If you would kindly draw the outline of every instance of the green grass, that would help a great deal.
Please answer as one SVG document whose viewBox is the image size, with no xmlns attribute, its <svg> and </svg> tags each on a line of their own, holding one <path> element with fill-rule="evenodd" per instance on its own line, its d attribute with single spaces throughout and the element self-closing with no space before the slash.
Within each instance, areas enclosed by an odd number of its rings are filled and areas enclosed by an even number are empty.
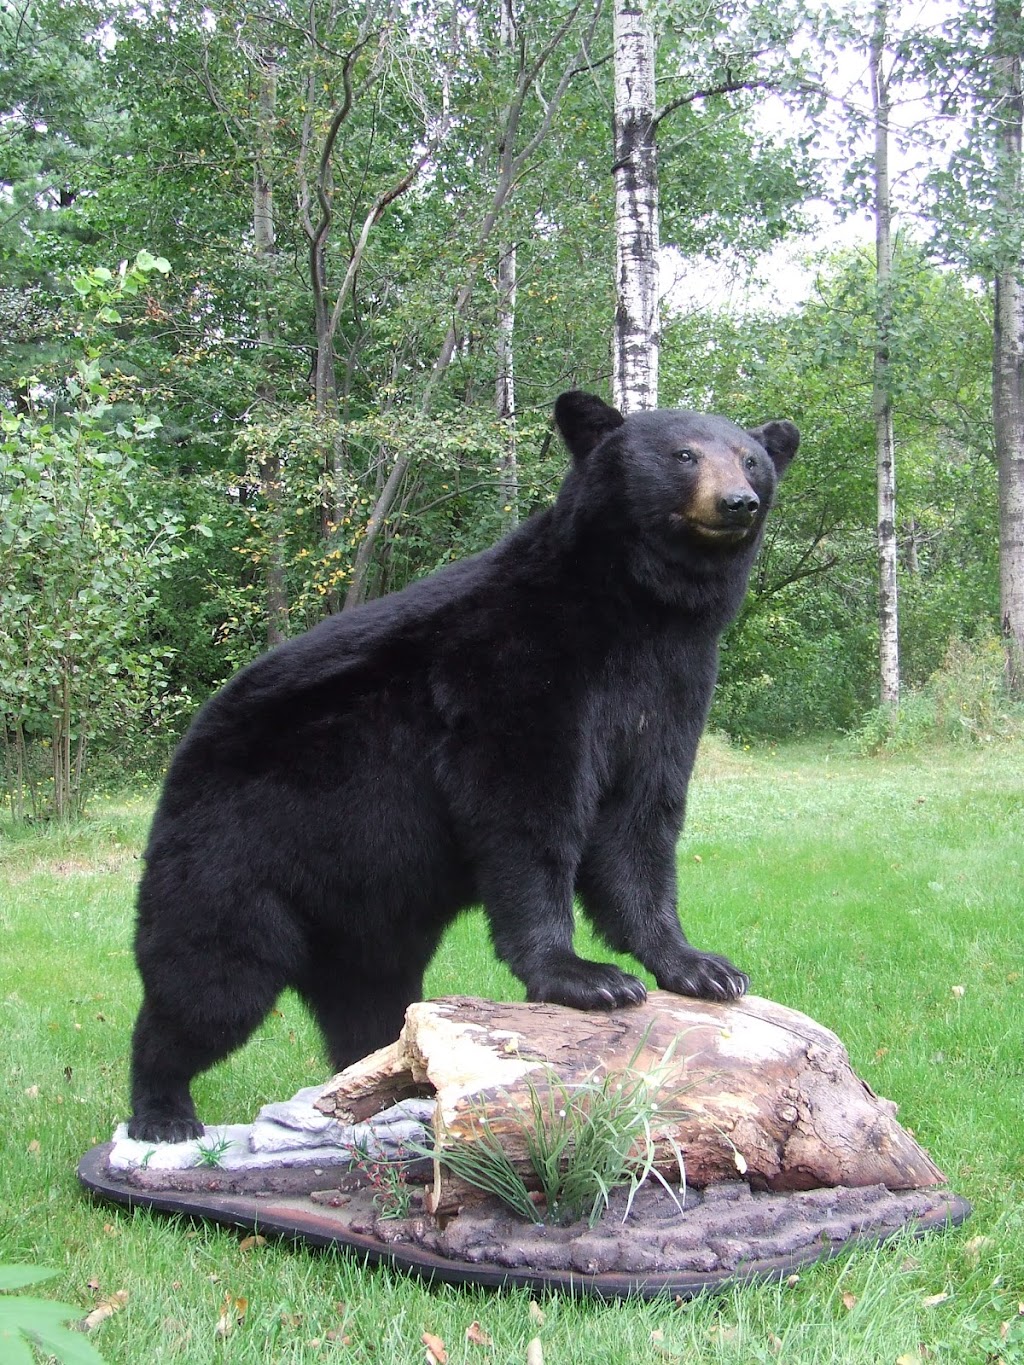
<svg viewBox="0 0 1024 1365">
<path fill-rule="evenodd" d="M 330 1358 L 422 1365 L 424 1330 L 444 1338 L 452 1361 L 524 1362 L 528 1339 L 539 1333 L 549 1365 L 684 1361 L 885 1362 L 905 1360 L 1024 1364 L 1024 842 L 1024 748 L 1008 745 L 885 760 L 855 759 L 811 746 L 744 755 L 713 747 L 693 791 L 679 861 L 682 920 L 695 943 L 728 953 L 752 975 L 752 990 L 803 1010 L 841 1034 L 862 1077 L 901 1107 L 901 1116 L 976 1209 L 964 1229 L 918 1243 L 906 1241 L 806 1271 L 795 1286 L 750 1287 L 682 1306 L 667 1302 L 604 1305 L 550 1296 L 538 1327 L 525 1294 L 432 1289 L 344 1256 L 273 1242 L 246 1248 L 236 1231 L 94 1204 L 77 1187 L 74 1164 L 126 1114 L 128 1041 L 139 993 L 130 954 L 133 887 L 151 802 L 142 798 L 96 804 L 84 825 L 71 831 L 0 829 L 0 1260 L 55 1268 L 60 1275 L 36 1291 L 90 1310 L 100 1298 L 127 1290 L 127 1302 L 91 1338 L 109 1362 L 308 1362 Z M 209 1121 L 235 1120 L 328 1074 L 315 1032 L 295 999 L 286 996 L 255 1040 L 195 1086 L 200 1113 Z M 522 998 L 518 984 L 492 957 L 479 915 L 455 925 L 431 969 L 428 991 Z M 243 1323 L 221 1340 L 214 1332 L 227 1294 L 249 1302 Z M 494 1341 L 490 1349 L 465 1343 L 464 1331 L 475 1318 Z"/>
</svg>

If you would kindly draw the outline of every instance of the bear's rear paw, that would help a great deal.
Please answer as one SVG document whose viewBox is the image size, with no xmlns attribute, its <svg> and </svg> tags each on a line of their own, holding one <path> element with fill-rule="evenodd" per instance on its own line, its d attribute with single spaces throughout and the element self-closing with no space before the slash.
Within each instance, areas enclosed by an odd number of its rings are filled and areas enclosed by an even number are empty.
<svg viewBox="0 0 1024 1365">
<path fill-rule="evenodd" d="M 194 1117 L 178 1116 L 138 1115 L 132 1117 L 127 1124 L 127 1133 L 130 1138 L 142 1141 L 173 1143 L 184 1142 L 202 1137 L 205 1131 L 202 1123 Z"/>
<path fill-rule="evenodd" d="M 642 1004 L 648 992 L 642 982 L 611 964 L 598 963 L 578 958 L 573 954 L 545 963 L 543 971 L 532 974 L 527 984 L 527 996 L 530 1001 L 553 1003 L 580 1009 L 607 1009 Z"/>
<path fill-rule="evenodd" d="M 744 996 L 749 986 L 749 978 L 726 958 L 713 954 L 695 952 L 682 958 L 669 969 L 656 972 L 659 986 L 663 989 L 679 994 L 712 1001 L 730 1001 Z"/>
</svg>

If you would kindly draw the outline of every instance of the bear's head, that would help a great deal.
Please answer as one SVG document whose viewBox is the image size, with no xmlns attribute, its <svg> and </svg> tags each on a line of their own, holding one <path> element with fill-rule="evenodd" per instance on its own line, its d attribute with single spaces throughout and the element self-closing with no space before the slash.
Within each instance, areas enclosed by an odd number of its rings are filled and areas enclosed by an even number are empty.
<svg viewBox="0 0 1024 1365">
<path fill-rule="evenodd" d="M 555 406 L 555 420 L 577 468 L 584 468 L 606 487 L 611 481 L 620 485 L 633 523 L 667 543 L 713 551 L 748 549 L 757 539 L 779 482 L 800 444 L 798 430 L 789 420 L 771 421 L 749 431 L 723 417 L 684 410 L 641 411 L 625 417 L 598 397 L 575 390 L 560 395 Z"/>
</svg>

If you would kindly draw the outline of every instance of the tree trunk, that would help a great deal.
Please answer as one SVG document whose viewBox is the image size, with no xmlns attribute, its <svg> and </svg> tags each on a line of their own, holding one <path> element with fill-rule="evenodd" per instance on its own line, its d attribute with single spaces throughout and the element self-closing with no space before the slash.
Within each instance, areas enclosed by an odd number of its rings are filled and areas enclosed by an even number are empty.
<svg viewBox="0 0 1024 1365">
<path fill-rule="evenodd" d="M 515 243 L 509 242 L 499 248 L 497 285 L 498 301 L 496 415 L 504 434 L 504 443 L 499 476 L 499 509 L 504 520 L 512 527 L 519 521 L 514 364 L 514 336 L 517 284 Z"/>
<path fill-rule="evenodd" d="M 263 376 L 256 390 L 261 403 L 270 408 L 275 400 L 272 307 L 276 245 L 272 177 L 270 161 L 276 98 L 277 68 L 272 58 L 266 55 L 258 66 L 259 147 L 254 161 L 253 178 L 253 218 L 254 252 L 260 271 L 260 297 L 257 304 L 259 337 Z M 286 638 L 288 631 L 288 613 L 281 506 L 281 466 L 277 451 L 264 450 L 259 465 L 259 478 L 268 507 L 269 523 L 266 582 L 267 644 L 271 648 Z"/>
<path fill-rule="evenodd" d="M 875 433 L 877 488 L 877 534 L 879 577 L 879 631 L 880 699 L 882 705 L 897 705 L 900 697 L 900 670 L 898 624 L 895 459 L 891 389 L 892 273 L 891 206 L 889 175 L 889 82 L 883 66 L 886 48 L 887 0 L 878 0 L 870 49 L 870 75 L 875 137 L 874 166 L 874 207 L 876 230 L 876 290 L 875 343 L 873 371 L 873 410 Z"/>
<path fill-rule="evenodd" d="M 575 23 L 583 0 L 577 2 L 531 65 L 521 56 L 517 84 L 498 125 L 499 162 L 495 188 L 481 221 L 464 279 L 456 296 L 445 337 L 425 382 L 420 401 L 420 412 L 429 413 L 436 390 L 451 362 L 458 341 L 459 327 L 473 297 L 482 258 L 493 238 L 507 204 L 530 161 L 546 137 L 569 84 L 577 70 L 577 60 L 584 60 L 600 14 L 601 0 L 594 0 L 588 26 L 581 48 L 563 67 L 555 89 L 546 100 L 537 93 L 543 112 L 538 126 L 517 153 L 515 147 L 530 92 L 538 92 L 542 71 Z M 349 609 L 365 600 L 369 570 L 377 539 L 394 504 L 411 461 L 410 453 L 399 454 L 379 494 L 356 555 L 344 608 Z"/>
<path fill-rule="evenodd" d="M 508 241 L 499 246 L 497 276 L 497 307 L 496 390 L 495 394 L 496 416 L 505 438 L 499 473 L 498 503 L 500 516 L 510 527 L 518 524 L 518 481 L 514 363 L 514 340 L 517 287 L 517 258 L 515 241 Z M 516 22 L 512 0 L 500 0 L 499 43 L 504 54 L 514 53 Z"/>
<path fill-rule="evenodd" d="M 1019 241 L 995 279 L 993 407 L 995 441 L 999 480 L 1000 590 L 1001 631 L 1006 655 L 1006 679 L 1010 696 L 1024 700 L 1024 258 Z M 1021 0 L 995 0 L 993 38 L 1001 90 L 997 110 L 999 122 L 999 221 L 1018 222 L 1024 184 L 1022 169 L 1022 90 L 1020 42 Z"/>
<path fill-rule="evenodd" d="M 547 1004 L 504 1004 L 462 996 L 411 1004 L 399 1041 L 350 1066 L 323 1089 L 315 1107 L 346 1124 L 365 1121 L 412 1093 L 435 1098 L 434 1132 L 442 1143 L 475 1143 L 486 1123 L 515 1167 L 530 1175 L 522 1122 L 531 1112 L 531 1091 L 543 1098 L 552 1086 L 563 1095 L 606 1075 L 647 1076 L 661 1116 L 652 1125 L 657 1169 L 678 1180 L 677 1145 L 682 1152 L 687 1183 L 696 1186 L 745 1178 L 755 1187 L 782 1190 L 882 1184 L 893 1190 L 942 1184 L 942 1173 L 895 1119 L 895 1105 L 876 1096 L 854 1073 L 840 1039 L 809 1017 L 767 1000 L 749 996 L 727 1007 L 657 991 L 642 1006 L 610 1011 L 579 1011 Z M 474 1198 L 459 1181 L 434 1188 L 437 1210 L 449 1210 Z"/>
<path fill-rule="evenodd" d="M 614 55 L 614 161 L 616 252 L 616 305 L 613 345 L 613 401 L 623 414 L 658 406 L 659 321 L 658 314 L 659 191 L 656 146 L 655 101 L 655 48 L 653 27 L 640 0 L 615 0 L 613 27 Z"/>
</svg>

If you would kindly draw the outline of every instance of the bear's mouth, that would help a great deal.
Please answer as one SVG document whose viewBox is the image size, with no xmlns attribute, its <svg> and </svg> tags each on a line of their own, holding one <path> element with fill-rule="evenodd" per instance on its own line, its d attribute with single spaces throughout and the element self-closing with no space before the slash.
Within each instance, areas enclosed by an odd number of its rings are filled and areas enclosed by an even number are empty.
<svg viewBox="0 0 1024 1365">
<path fill-rule="evenodd" d="M 681 513 L 671 513 L 670 520 L 699 538 L 718 543 L 735 543 L 745 538 L 751 529 L 752 521 L 741 524 L 735 521 L 724 523 L 711 523 L 700 521 Z"/>
</svg>

